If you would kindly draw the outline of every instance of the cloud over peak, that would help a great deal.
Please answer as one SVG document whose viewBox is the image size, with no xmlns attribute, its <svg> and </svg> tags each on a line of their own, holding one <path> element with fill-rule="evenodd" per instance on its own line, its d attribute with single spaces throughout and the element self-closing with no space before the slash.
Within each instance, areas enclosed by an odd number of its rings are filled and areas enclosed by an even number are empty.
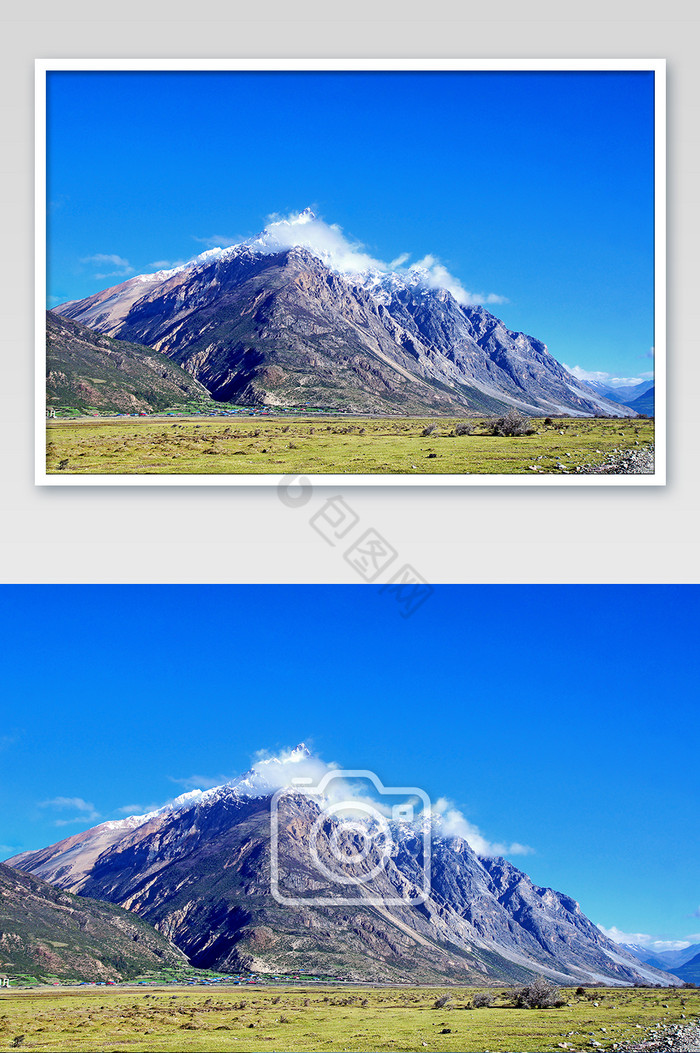
<svg viewBox="0 0 700 1053">
<path fill-rule="evenodd" d="M 284 748 L 275 753 L 259 750 L 249 772 L 227 782 L 250 796 L 264 796 L 286 788 L 315 795 L 316 788 L 323 784 L 323 801 L 336 804 L 342 803 L 352 810 L 352 804 L 357 804 L 361 813 L 368 809 L 388 819 L 392 816 L 393 790 L 379 776 L 369 772 L 347 772 L 335 762 L 327 762 L 312 753 L 302 743 L 294 748 Z M 418 808 L 415 821 L 427 819 L 434 825 L 436 834 L 448 838 L 464 839 L 478 855 L 487 857 L 531 854 L 535 850 L 518 842 L 507 843 L 489 841 L 474 823 L 468 821 L 452 801 L 443 797 L 431 803 L 429 813 L 424 813 Z M 189 790 L 207 790 L 222 783 L 205 775 L 171 779 Z M 382 799 L 375 778 L 389 796 Z"/>
<path fill-rule="evenodd" d="M 478 856 L 492 857 L 533 854 L 534 850 L 529 846 L 516 842 L 511 843 L 493 842 L 489 841 L 475 825 L 468 821 L 461 811 L 448 799 L 443 797 L 434 802 L 431 807 L 432 814 L 438 818 L 438 824 L 441 831 L 446 837 L 459 837 L 466 841 Z"/>
<path fill-rule="evenodd" d="M 493 293 L 483 294 L 468 291 L 436 256 L 429 254 L 408 266 L 412 253 L 404 252 L 391 261 L 386 262 L 370 254 L 361 242 L 346 235 L 338 224 L 329 224 L 315 214 L 309 207 L 300 212 L 281 215 L 276 213 L 269 216 L 265 229 L 255 237 L 248 239 L 235 239 L 220 235 L 195 238 L 210 248 L 221 248 L 245 244 L 259 252 L 275 253 L 293 248 L 304 248 L 320 258 L 332 269 L 347 276 L 357 276 L 371 272 L 382 274 L 394 273 L 420 281 L 429 288 L 448 290 L 461 305 L 508 302 L 507 298 Z"/>
</svg>

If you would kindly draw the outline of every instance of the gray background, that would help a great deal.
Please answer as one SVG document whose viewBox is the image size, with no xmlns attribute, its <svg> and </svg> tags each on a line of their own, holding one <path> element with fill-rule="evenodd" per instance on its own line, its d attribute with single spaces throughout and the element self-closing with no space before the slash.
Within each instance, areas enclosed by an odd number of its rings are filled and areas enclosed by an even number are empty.
<svg viewBox="0 0 700 1053">
<path fill-rule="evenodd" d="M 96 487 L 36 488 L 33 481 L 33 61 L 37 57 L 463 57 L 666 58 L 668 62 L 668 487 L 549 488 L 344 488 L 345 498 L 359 518 L 359 529 L 376 528 L 398 552 L 394 567 L 407 562 L 433 582 L 698 582 L 700 331 L 698 277 L 699 102 L 698 25 L 686 3 L 631 3 L 602 0 L 571 6 L 560 2 L 422 3 L 389 0 L 368 2 L 238 3 L 124 2 L 107 6 L 77 1 L 27 4 L 30 17 L 4 18 L 1 62 L 2 163 L 0 175 L 3 245 L 0 254 L 2 300 L 2 374 L 0 382 L 2 451 L 2 582 L 360 582 L 357 572 L 309 526 L 309 519 L 335 490 L 316 489 L 304 507 L 293 509 L 282 504 L 274 488 Z"/>
</svg>

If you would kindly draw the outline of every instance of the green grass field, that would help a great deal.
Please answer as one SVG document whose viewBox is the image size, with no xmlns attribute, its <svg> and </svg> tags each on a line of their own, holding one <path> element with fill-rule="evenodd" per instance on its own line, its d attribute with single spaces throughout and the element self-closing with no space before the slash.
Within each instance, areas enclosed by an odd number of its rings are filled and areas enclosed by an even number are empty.
<svg viewBox="0 0 700 1053">
<path fill-rule="evenodd" d="M 592 1039 L 607 1051 L 622 1043 L 643 1040 L 646 1030 L 658 1023 L 683 1023 L 700 1014 L 700 989 L 591 989 L 579 996 L 573 988 L 563 990 L 567 1005 L 542 1011 L 506 1007 L 512 992 L 493 988 L 494 1007 L 469 1009 L 476 988 L 428 989 L 424 988 L 386 989 L 334 985 L 327 987 L 249 987 L 59 988 L 28 991 L 9 990 L 0 994 L 0 1050 L 19 1048 L 13 1044 L 21 1034 L 23 1049 L 51 1051 L 212 1051 L 382 1051 L 490 1051 L 494 1053 L 593 1049 Z M 448 1007 L 433 1009 L 434 1000 L 446 992 L 453 999 Z"/>
<path fill-rule="evenodd" d="M 149 418 L 113 418 L 51 421 L 47 426 L 47 473 L 66 476 L 92 474 L 187 475 L 296 474 L 524 474 L 528 475 L 573 473 L 578 465 L 601 463 L 614 449 L 638 449 L 654 441 L 654 420 L 556 419 L 549 425 L 534 419 L 535 434 L 515 437 L 497 437 L 484 434 L 477 419 L 473 435 L 455 435 L 455 419 L 386 418 L 382 419 L 338 418 Z M 425 428 L 435 425 L 433 433 L 424 436 Z"/>
</svg>

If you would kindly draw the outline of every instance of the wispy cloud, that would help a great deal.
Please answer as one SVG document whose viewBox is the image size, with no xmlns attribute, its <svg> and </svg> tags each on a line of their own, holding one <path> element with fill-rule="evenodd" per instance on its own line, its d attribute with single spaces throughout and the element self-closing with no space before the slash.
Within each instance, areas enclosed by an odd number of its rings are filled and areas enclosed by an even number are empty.
<svg viewBox="0 0 700 1053">
<path fill-rule="evenodd" d="M 608 372 L 600 371 L 592 371 L 586 370 L 577 365 L 572 367 L 562 363 L 567 370 L 576 378 L 585 382 L 597 383 L 608 387 L 612 389 L 626 387 L 636 386 L 641 384 L 648 379 L 653 379 L 653 372 L 645 372 L 636 377 L 619 377 Z"/>
<path fill-rule="evenodd" d="M 81 258 L 81 262 L 87 264 L 95 264 L 103 268 L 108 265 L 114 269 L 107 271 L 103 271 L 95 274 L 95 278 L 120 277 L 127 277 L 135 273 L 135 269 L 127 259 L 115 254 L 105 254 L 100 253 Z"/>
<path fill-rule="evenodd" d="M 85 801 L 83 798 L 59 796 L 45 801 L 39 802 L 38 807 L 60 810 L 70 809 L 77 811 L 82 814 L 68 818 L 59 817 L 53 821 L 55 826 L 63 826 L 78 822 L 92 821 L 100 818 L 100 814 L 92 802 Z"/>
<path fill-rule="evenodd" d="M 200 789 L 204 790 L 219 786 L 231 781 L 231 777 L 223 776 L 192 775 L 185 777 L 178 777 L 168 776 L 169 781 L 177 785 L 181 786 L 186 790 Z"/>
<path fill-rule="evenodd" d="M 89 816 L 79 815 L 68 818 L 57 818 L 53 820 L 53 825 L 57 827 L 69 826 L 70 825 L 82 823 L 83 824 L 88 821 L 99 818 L 99 815 Z"/>
<path fill-rule="evenodd" d="M 204 245 L 208 248 L 230 247 L 230 246 L 242 243 L 245 239 L 240 236 L 229 236 L 217 234 L 203 237 L 193 236 L 193 239 L 199 243 Z"/>
<path fill-rule="evenodd" d="M 435 257 L 427 254 L 424 258 L 411 265 L 408 269 L 409 273 L 422 276 L 425 283 L 429 288 L 446 289 L 461 305 L 472 305 L 488 303 L 495 304 L 509 303 L 508 298 L 495 294 L 474 293 L 466 290 L 460 281 L 452 275 L 442 263 Z"/>
<path fill-rule="evenodd" d="M 161 270 L 172 269 L 183 266 L 186 261 L 184 260 L 172 260 L 162 259 L 147 264 L 145 268 L 149 271 L 154 270 Z"/>
<path fill-rule="evenodd" d="M 489 841 L 475 825 L 468 821 L 460 810 L 447 798 L 443 797 L 434 802 L 431 806 L 432 813 L 437 816 L 440 830 L 448 837 L 456 837 L 464 839 L 479 856 L 492 857 L 533 854 L 534 849 L 518 842 L 506 843 Z"/>
<path fill-rule="evenodd" d="M 157 810 L 163 806 L 163 802 L 156 803 L 152 803 L 145 805 L 140 803 L 128 804 L 114 809 L 115 814 L 126 816 L 139 815 L 146 814 Z"/>
<path fill-rule="evenodd" d="M 657 936 L 644 933 L 632 933 L 623 931 L 615 926 L 608 928 L 599 924 L 596 927 L 608 938 L 617 944 L 636 945 L 658 952 L 674 950 L 681 950 L 689 946 L 698 936 L 692 935 L 684 939 L 672 939 L 662 936 Z"/>
</svg>

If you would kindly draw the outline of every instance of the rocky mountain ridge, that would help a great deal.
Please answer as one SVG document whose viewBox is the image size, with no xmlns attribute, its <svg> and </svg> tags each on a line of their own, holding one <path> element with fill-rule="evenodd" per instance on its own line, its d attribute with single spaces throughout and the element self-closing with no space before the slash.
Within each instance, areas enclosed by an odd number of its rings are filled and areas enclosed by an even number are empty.
<svg viewBox="0 0 700 1053">
<path fill-rule="evenodd" d="M 185 968 L 188 963 L 182 952 L 142 919 L 117 906 L 74 895 L 25 872 L 0 864 L 0 972 L 89 980 L 128 979 L 146 971 L 159 970 L 167 966 Z"/>
<path fill-rule="evenodd" d="M 424 902 L 415 901 L 425 863 L 425 828 L 411 823 L 390 823 L 390 850 L 383 859 L 376 844 L 365 858 L 362 854 L 363 834 L 355 830 L 340 855 L 338 822 L 326 813 L 324 801 L 290 786 L 274 797 L 279 813 L 279 835 L 275 853 L 279 886 L 287 899 L 273 895 L 270 815 L 279 772 L 257 768 L 233 783 L 207 791 L 193 791 L 162 810 L 96 827 L 42 850 L 24 853 L 9 862 L 73 892 L 119 904 L 148 920 L 200 967 L 292 972 L 301 969 L 365 979 L 411 979 L 418 981 L 508 982 L 543 973 L 563 982 L 669 983 L 669 975 L 644 964 L 607 939 L 568 896 L 534 885 L 524 873 L 505 859 L 478 856 L 464 838 L 446 836 L 439 822 L 430 827 L 431 881 Z M 350 888 L 352 903 L 343 899 Z"/>
<path fill-rule="evenodd" d="M 514 406 L 531 414 L 635 415 L 574 378 L 536 338 L 511 331 L 484 307 L 460 304 L 450 291 L 435 287 L 417 267 L 404 275 L 393 272 L 340 273 L 306 246 L 279 247 L 267 227 L 256 239 L 226 248 L 209 250 L 184 266 L 150 275 L 140 275 L 81 300 L 60 305 L 55 312 L 110 336 L 145 344 L 168 356 L 206 387 L 216 400 L 268 406 L 309 406 L 360 413 L 483 414 Z"/>
<path fill-rule="evenodd" d="M 46 311 L 46 381 L 47 405 L 82 412 L 101 411 L 127 413 L 159 412 L 169 408 L 218 409 L 205 388 L 195 379 L 166 357 L 145 346 L 114 339 L 100 334 L 81 324 Z"/>
</svg>

